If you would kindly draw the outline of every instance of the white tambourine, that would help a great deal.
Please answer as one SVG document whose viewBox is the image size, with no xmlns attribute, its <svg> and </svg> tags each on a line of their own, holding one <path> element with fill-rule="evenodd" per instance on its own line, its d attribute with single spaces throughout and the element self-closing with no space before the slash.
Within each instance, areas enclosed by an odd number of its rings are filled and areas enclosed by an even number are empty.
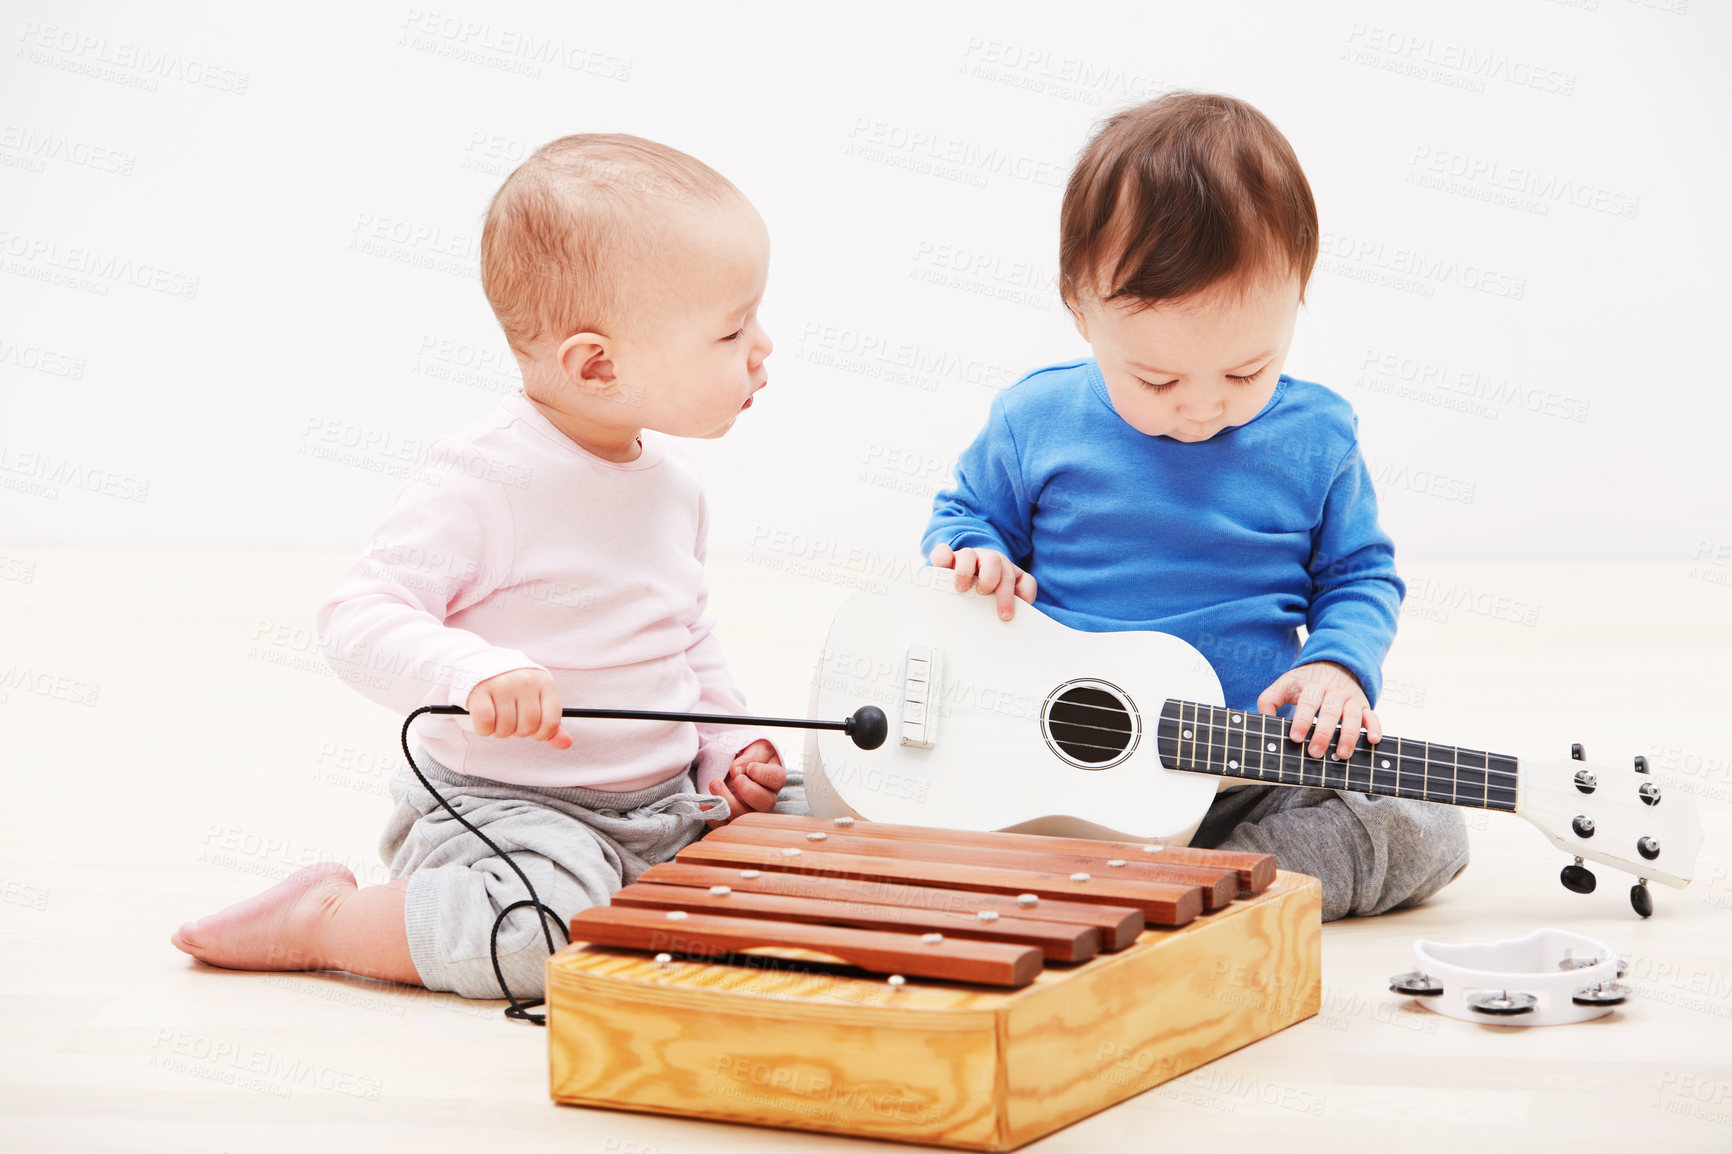
<svg viewBox="0 0 1732 1154">
<path fill-rule="evenodd" d="M 1390 990 L 1412 996 L 1435 1012 L 1460 1020 L 1493 1025 L 1548 1025 L 1577 1023 L 1602 1016 L 1629 997 L 1630 989 L 1618 982 L 1624 966 L 1606 944 L 1577 933 L 1545 928 L 1524 938 L 1490 943 L 1449 944 L 1419 939 L 1413 945 L 1414 970 L 1391 978 Z"/>
</svg>

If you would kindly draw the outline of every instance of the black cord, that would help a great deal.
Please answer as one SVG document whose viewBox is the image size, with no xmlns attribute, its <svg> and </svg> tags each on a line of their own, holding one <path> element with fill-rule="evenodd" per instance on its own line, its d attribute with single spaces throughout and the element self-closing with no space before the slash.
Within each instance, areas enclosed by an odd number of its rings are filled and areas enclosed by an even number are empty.
<svg viewBox="0 0 1732 1154">
<path fill-rule="evenodd" d="M 530 1013 L 533 1007 L 543 1005 L 546 999 L 532 999 L 520 1003 L 512 995 L 504 978 L 498 957 L 497 940 L 502 922 L 514 911 L 525 906 L 532 906 L 539 912 L 541 925 L 550 956 L 557 951 L 546 919 L 551 914 L 562 927 L 569 923 L 542 903 L 528 878 L 507 851 L 503 850 L 453 808 L 443 795 L 433 788 L 414 761 L 407 738 L 411 724 L 418 716 L 433 711 L 450 712 L 435 706 L 423 706 L 410 713 L 405 719 L 401 732 L 402 748 L 410 768 L 422 785 L 450 815 L 476 836 L 509 865 L 523 883 L 530 897 L 513 903 L 501 910 L 493 925 L 490 937 L 490 952 L 493 969 L 504 997 L 510 1005 L 503 1012 L 508 1019 L 526 1021 L 539 1026 L 546 1026 L 546 1015 Z"/>
<path fill-rule="evenodd" d="M 457 706 L 420 706 L 405 718 L 401 732 L 401 742 L 406 762 L 421 784 L 451 816 L 482 840 L 484 844 L 509 865 L 523 883 L 530 896 L 501 909 L 490 934 L 490 952 L 494 973 L 509 1007 L 503 1012 L 507 1018 L 545 1026 L 547 1016 L 529 1013 L 530 1008 L 545 1004 L 545 998 L 519 1003 L 509 991 L 498 960 L 497 939 L 504 918 L 521 907 L 530 906 L 537 910 L 550 956 L 558 951 L 546 921 L 552 915 L 562 927 L 569 926 L 569 919 L 563 919 L 540 901 L 532 884 L 516 862 L 484 833 L 459 814 L 423 775 L 411 754 L 407 736 L 412 722 L 422 714 L 457 715 L 469 712 Z M 874 750 L 884 743 L 888 730 L 886 716 L 875 706 L 863 706 L 842 722 L 825 722 L 816 720 L 630 710 L 565 708 L 562 712 L 565 717 L 622 718 L 701 722 L 729 722 L 795 728 L 841 730 L 861 749 Z"/>
</svg>

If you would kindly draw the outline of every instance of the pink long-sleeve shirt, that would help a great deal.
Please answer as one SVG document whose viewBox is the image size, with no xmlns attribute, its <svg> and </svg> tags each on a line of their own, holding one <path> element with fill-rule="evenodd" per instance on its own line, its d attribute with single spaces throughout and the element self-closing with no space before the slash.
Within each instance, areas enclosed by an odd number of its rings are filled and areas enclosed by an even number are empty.
<svg viewBox="0 0 1732 1154">
<path fill-rule="evenodd" d="M 741 714 L 747 704 L 732 680 L 707 610 L 705 499 L 694 463 L 678 439 L 645 429 L 639 458 L 624 464 L 597 457 L 566 437 L 522 394 L 506 398 L 468 430 L 436 441 L 338 590 L 318 607 L 317 624 L 327 659 L 343 680 L 400 715 L 424 705 L 465 705 L 475 684 L 509 670 L 540 667 L 552 675 L 562 706 Z M 705 793 L 746 744 L 773 736 L 763 730 L 710 723 L 568 718 L 562 723 L 574 744 L 565 751 L 525 738 L 479 737 L 467 718 L 422 716 L 412 733 L 438 762 L 463 774 L 524 785 L 634 791 L 666 781 L 697 761 L 696 787 Z"/>
</svg>

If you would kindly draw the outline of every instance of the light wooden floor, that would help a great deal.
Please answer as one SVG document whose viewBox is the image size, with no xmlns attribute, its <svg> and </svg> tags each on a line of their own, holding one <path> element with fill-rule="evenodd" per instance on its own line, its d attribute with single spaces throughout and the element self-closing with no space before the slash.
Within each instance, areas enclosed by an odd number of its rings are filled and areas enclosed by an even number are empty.
<svg viewBox="0 0 1732 1154">
<path fill-rule="evenodd" d="M 12 549 L 0 561 L 0 753 L 7 805 L 0 827 L 0 1147 L 9 1150 L 245 1151 L 480 1150 L 693 1154 L 697 1151 L 868 1148 L 846 1139 L 552 1106 L 547 1096 L 544 1034 L 501 1019 L 498 1006 L 328 974 L 255 975 L 203 968 L 170 947 L 169 931 L 316 859 L 344 860 L 366 881 L 383 877 L 375 853 L 398 722 L 328 675 L 311 632 L 312 611 L 350 559 L 337 554 L 98 552 Z M 1689 890 L 1657 889 L 1657 917 L 1640 923 L 1623 898 L 1629 880 L 1602 870 L 1600 893 L 1580 898 L 1555 881 L 1564 859 L 1519 818 L 1480 815 L 1469 872 L 1421 910 L 1327 926 L 1323 1014 L 1029 1147 L 1054 1151 L 1173 1149 L 1331 1151 L 1534 1150 L 1732 1150 L 1732 661 L 1732 592 L 1726 567 L 1679 564 L 1404 564 L 1413 609 L 1388 665 L 1387 731 L 1537 758 L 1566 758 L 1571 740 L 1608 762 L 1640 753 L 1698 797 L 1710 841 Z M 1468 1025 L 1413 1009 L 1385 989 L 1418 937 L 1471 942 L 1518 936 L 1543 925 L 1576 929 L 1607 941 L 1629 960 L 1638 998 L 1603 1021 L 1529 1031 Z M 826 622 L 857 570 L 796 575 L 760 557 L 711 564 L 723 640 L 754 709 L 798 715 Z"/>
</svg>

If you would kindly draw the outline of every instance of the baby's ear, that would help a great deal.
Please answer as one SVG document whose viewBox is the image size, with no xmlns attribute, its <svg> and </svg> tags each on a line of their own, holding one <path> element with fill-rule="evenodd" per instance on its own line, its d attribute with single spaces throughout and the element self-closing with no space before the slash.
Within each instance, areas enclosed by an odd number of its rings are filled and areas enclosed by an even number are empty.
<svg viewBox="0 0 1732 1154">
<path fill-rule="evenodd" d="M 582 332 L 569 337 L 560 344 L 558 355 L 560 370 L 566 382 L 586 392 L 605 393 L 615 386 L 616 379 L 614 343 L 609 337 L 593 332 Z"/>
<path fill-rule="evenodd" d="M 1084 340 L 1088 341 L 1087 321 L 1077 302 L 1072 296 L 1065 294 L 1062 298 L 1066 307 L 1070 314 L 1077 332 Z"/>
</svg>

